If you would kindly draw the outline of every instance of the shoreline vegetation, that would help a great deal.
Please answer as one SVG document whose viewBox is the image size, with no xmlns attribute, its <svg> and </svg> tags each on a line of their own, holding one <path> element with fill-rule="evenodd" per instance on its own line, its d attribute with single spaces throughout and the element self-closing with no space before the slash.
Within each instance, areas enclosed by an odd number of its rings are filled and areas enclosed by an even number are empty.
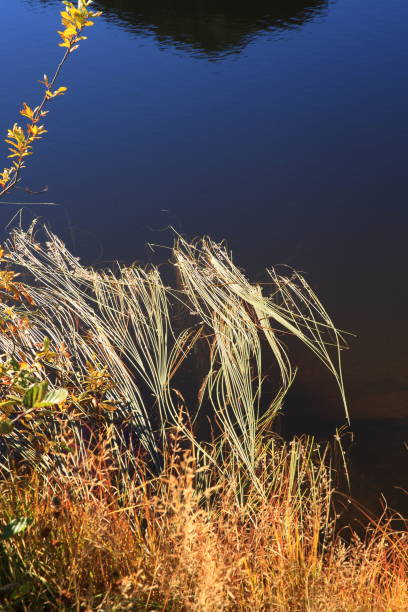
<svg viewBox="0 0 408 612">
<path fill-rule="evenodd" d="M 285 350 L 285 338 L 292 334 L 309 347 L 333 373 L 342 393 L 342 383 L 336 365 L 341 340 L 323 307 L 300 276 L 282 277 L 271 270 L 268 293 L 251 284 L 234 264 L 226 248 L 207 239 L 191 244 L 177 237 L 171 256 L 174 284 L 164 283 L 158 267 L 118 266 L 115 271 L 84 268 L 56 236 L 35 224 L 27 232 L 17 228 L 11 235 L 2 254 L 0 450 L 1 461 L 0 514 L 3 530 L 0 563 L 0 597 L 5 609 L 83 610 L 345 610 L 405 610 L 407 606 L 407 529 L 392 529 L 405 521 L 387 511 L 378 520 L 360 511 L 365 527 L 356 531 L 344 523 L 348 497 L 336 494 L 336 483 L 346 470 L 331 451 L 302 436 L 286 442 L 273 432 L 274 423 L 295 374 Z M 203 436 L 200 415 L 210 422 L 210 435 Z M 337 454 L 342 459 L 340 433 L 335 432 Z"/>
<path fill-rule="evenodd" d="M 395 612 L 408 610 L 406 519 L 386 510 L 377 518 L 359 508 L 362 526 L 357 531 L 343 520 L 352 501 L 335 490 L 340 479 L 347 479 L 347 459 L 341 447 L 341 431 L 335 431 L 332 448 L 303 435 L 286 442 L 273 429 L 296 373 L 287 350 L 289 337 L 301 343 L 330 371 L 349 420 L 340 362 L 345 340 L 304 278 L 295 272 L 283 277 L 274 269 L 267 270 L 269 283 L 263 287 L 253 284 L 235 264 L 226 246 L 206 238 L 192 243 L 177 235 L 167 267 L 132 265 L 100 270 L 82 266 L 57 236 L 35 222 L 27 230 L 16 228 L 0 253 L 0 610 L 196 611 Z M 43 101 L 38 108 L 22 107 L 29 124 L 25 129 L 15 124 L 8 137 L 15 163 L 1 174 L 3 194 L 15 188 L 34 141 L 42 135 Z M 70 54 L 82 39 L 82 30 L 91 24 L 90 2 L 79 0 L 77 5 L 64 2 L 62 44 Z M 55 90 L 45 76 L 44 83 L 52 98 L 66 91 Z"/>
</svg>

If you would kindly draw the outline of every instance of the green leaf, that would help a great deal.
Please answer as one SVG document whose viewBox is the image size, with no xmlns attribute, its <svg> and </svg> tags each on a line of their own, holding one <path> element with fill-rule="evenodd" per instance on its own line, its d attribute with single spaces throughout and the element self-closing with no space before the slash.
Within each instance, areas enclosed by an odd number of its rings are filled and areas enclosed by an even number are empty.
<svg viewBox="0 0 408 612">
<path fill-rule="evenodd" d="M 23 398 L 23 403 L 25 408 L 30 409 L 36 407 L 43 399 L 47 392 L 48 386 L 47 380 L 39 383 L 32 385 L 26 392 Z"/>
<path fill-rule="evenodd" d="M 11 366 L 12 368 L 15 372 L 19 371 L 20 367 L 20 365 L 18 361 L 13 358 L 10 361 Z"/>
<path fill-rule="evenodd" d="M 17 586 L 12 592 L 10 597 L 12 601 L 16 601 L 21 599 L 33 591 L 34 587 L 33 583 L 28 581 Z"/>
<path fill-rule="evenodd" d="M 26 530 L 28 526 L 32 524 L 33 521 L 34 520 L 26 517 L 21 517 L 15 519 L 3 527 L 3 528 L 0 534 L 0 540 L 4 541 L 14 537 L 20 533 Z"/>
<path fill-rule="evenodd" d="M 6 435 L 12 432 L 14 427 L 13 422 L 9 419 L 5 419 L 1 421 L 0 422 L 0 435 Z"/>
<path fill-rule="evenodd" d="M 68 395 L 68 391 L 65 389 L 58 389 L 56 390 L 52 390 L 46 393 L 42 401 L 36 403 L 34 407 L 49 407 L 54 405 L 63 403 L 67 399 Z"/>
<path fill-rule="evenodd" d="M 73 452 L 73 450 L 67 445 L 63 443 L 54 443 L 52 446 L 54 453 L 59 453 L 66 454 L 64 453 L 72 454 Z"/>
</svg>

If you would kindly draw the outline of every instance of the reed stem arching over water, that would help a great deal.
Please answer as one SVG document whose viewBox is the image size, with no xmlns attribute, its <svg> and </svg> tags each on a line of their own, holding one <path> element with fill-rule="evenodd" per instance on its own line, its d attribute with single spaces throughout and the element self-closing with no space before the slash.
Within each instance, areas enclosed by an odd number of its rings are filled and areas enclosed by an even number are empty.
<svg viewBox="0 0 408 612">
<path fill-rule="evenodd" d="M 340 365 L 341 338 L 321 304 L 301 276 L 282 277 L 271 269 L 268 292 L 249 282 L 224 246 L 207 239 L 192 245 L 177 237 L 171 259 L 177 281 L 174 287 L 164 282 L 157 266 L 117 266 L 114 271 L 84 268 L 56 236 L 45 230 L 44 242 L 38 242 L 35 223 L 28 232 L 16 229 L 7 243 L 2 265 L 20 273 L 20 283 L 2 284 L 0 347 L 2 351 L 2 471 L 0 512 L 5 524 L 15 517 L 27 519 L 24 533 L 4 543 L 4 600 L 43 606 L 49 600 L 52 609 L 77 609 L 81 604 L 97 610 L 155 609 L 184 610 L 404 610 L 408 601 L 406 575 L 406 532 L 393 532 L 387 516 L 371 523 L 363 539 L 355 534 L 344 538 L 336 527 L 338 506 L 334 504 L 334 473 L 329 453 L 307 438 L 294 439 L 289 445 L 273 433 L 273 426 L 295 374 L 284 343 L 289 333 L 302 342 L 330 369 L 344 399 Z M 195 396 L 187 388 L 199 345 L 206 355 L 194 402 L 189 406 L 184 398 Z M 204 410 L 213 427 L 213 438 L 203 438 L 195 426 L 198 410 Z M 268 401 L 263 392 L 269 386 Z"/>
</svg>

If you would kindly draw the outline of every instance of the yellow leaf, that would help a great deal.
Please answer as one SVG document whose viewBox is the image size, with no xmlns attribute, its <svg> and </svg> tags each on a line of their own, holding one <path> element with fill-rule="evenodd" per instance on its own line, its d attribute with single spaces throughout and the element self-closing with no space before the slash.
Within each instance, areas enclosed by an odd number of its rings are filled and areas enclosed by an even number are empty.
<svg viewBox="0 0 408 612">
<path fill-rule="evenodd" d="M 105 402 L 98 404 L 98 408 L 102 410 L 113 411 L 119 410 L 118 409 L 118 407 L 109 403 Z"/>
<path fill-rule="evenodd" d="M 23 108 L 20 110 L 20 114 L 24 116 L 30 118 L 28 119 L 33 119 L 34 115 L 34 111 L 24 102 L 23 104 Z"/>
</svg>

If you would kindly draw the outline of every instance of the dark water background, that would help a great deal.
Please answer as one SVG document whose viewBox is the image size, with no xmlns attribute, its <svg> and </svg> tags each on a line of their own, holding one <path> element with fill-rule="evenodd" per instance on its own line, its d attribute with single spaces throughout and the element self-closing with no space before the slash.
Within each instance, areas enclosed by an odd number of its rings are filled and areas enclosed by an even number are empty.
<svg viewBox="0 0 408 612">
<path fill-rule="evenodd" d="M 408 438 L 407 207 L 408 91 L 408 2 L 404 0 L 254 0 L 245 3 L 240 0 L 105 0 L 97 3 L 106 12 L 65 70 L 60 83 L 69 86 L 67 97 L 56 100 L 47 121 L 49 132 L 31 160 L 22 183 L 36 190 L 48 184 L 49 192 L 36 197 L 17 190 L 9 200 L 28 202 L 22 221 L 41 215 L 87 263 L 102 264 L 118 259 L 125 262 L 148 259 L 147 242 L 170 244 L 170 224 L 189 238 L 208 233 L 215 239 L 227 239 L 237 261 L 255 280 L 262 280 L 264 267 L 284 263 L 303 271 L 340 328 L 356 333 L 345 356 L 345 378 L 357 444 L 351 452 L 356 472 L 355 492 L 368 491 L 371 500 L 381 488 L 394 506 L 404 507 L 404 495 L 393 486 L 408 486 L 403 442 Z M 1 69 L 0 134 L 18 118 L 17 110 L 22 100 L 34 105 L 42 89 L 35 83 L 45 71 L 50 75 L 60 53 L 56 37 L 59 1 L 51 0 L 0 0 L 2 21 L 0 43 Z M 283 427 L 287 433 L 307 431 L 323 436 L 345 420 L 331 380 L 322 373 L 319 364 L 299 353 L 295 358 L 303 365 L 299 380 L 287 404 Z M 2 206 L 1 227 L 5 227 L 19 207 Z M 31 205 L 44 200 L 60 203 L 58 209 Z"/>
</svg>

